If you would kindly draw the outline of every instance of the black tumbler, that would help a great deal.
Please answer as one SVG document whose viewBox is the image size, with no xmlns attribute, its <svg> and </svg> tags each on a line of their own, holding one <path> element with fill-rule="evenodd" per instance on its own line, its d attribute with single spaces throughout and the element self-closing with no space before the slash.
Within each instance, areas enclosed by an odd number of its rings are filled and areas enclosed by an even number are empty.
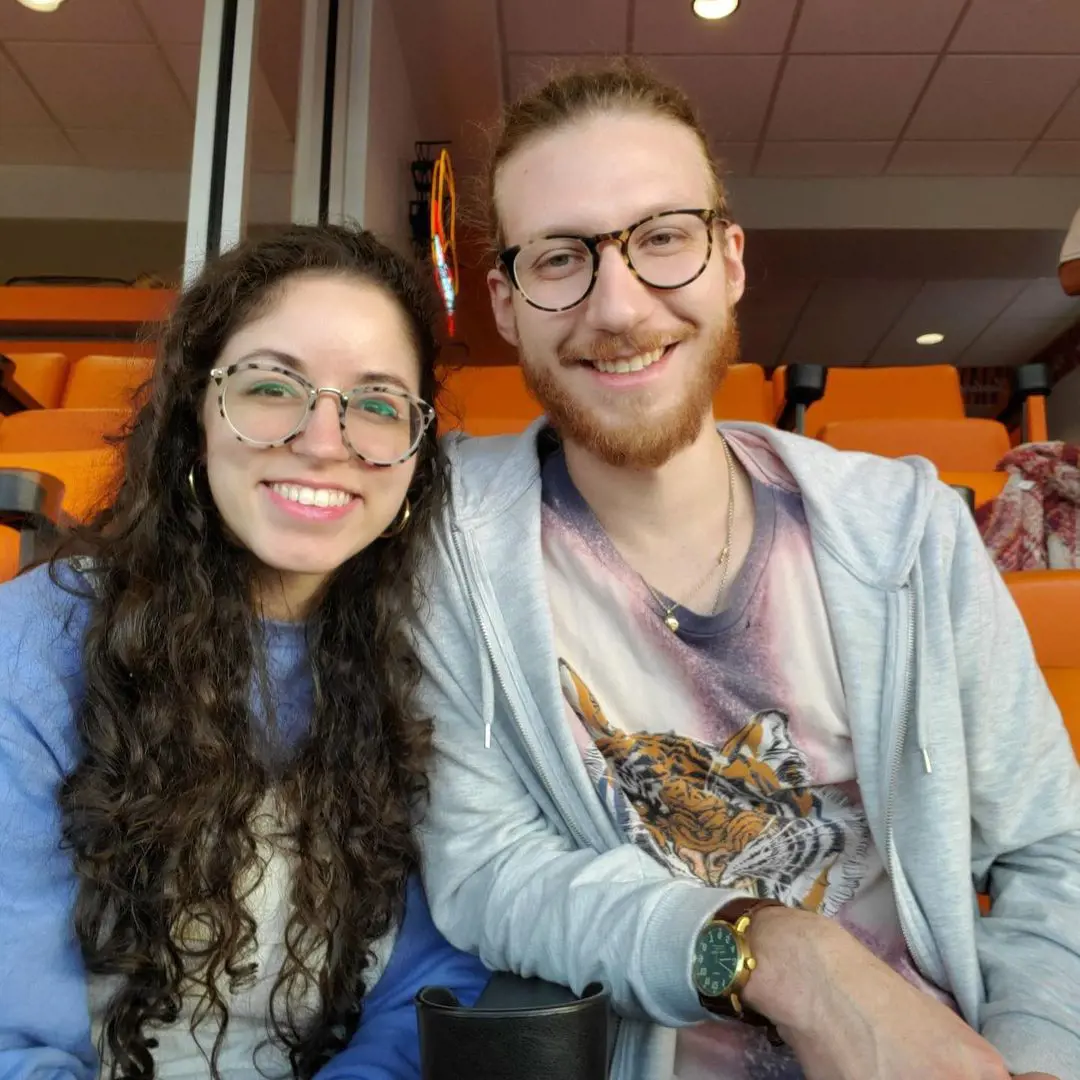
<svg viewBox="0 0 1080 1080">
<path fill-rule="evenodd" d="M 599 984 L 591 985 L 579 998 L 564 988 L 536 980 L 497 975 L 474 1008 L 462 1007 L 449 989 L 427 986 L 416 996 L 422 1080 L 608 1080 L 609 1046 L 609 993 Z"/>
</svg>

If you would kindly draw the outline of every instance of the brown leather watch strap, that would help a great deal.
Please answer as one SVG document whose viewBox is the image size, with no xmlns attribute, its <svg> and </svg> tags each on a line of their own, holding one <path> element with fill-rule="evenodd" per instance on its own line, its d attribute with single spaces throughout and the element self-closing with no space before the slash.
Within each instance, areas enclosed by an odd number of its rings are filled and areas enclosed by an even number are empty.
<svg viewBox="0 0 1080 1080">
<path fill-rule="evenodd" d="M 772 1022 L 766 1017 L 743 1005 L 741 1013 L 737 1013 L 729 1000 L 725 998 L 711 999 L 703 999 L 702 1004 L 716 1015 L 737 1019 L 752 1026 L 764 1028 L 770 1043 L 774 1045 L 783 1045 L 783 1041 Z M 717 910 L 714 916 L 714 921 L 721 921 L 734 926 L 741 917 L 748 916 L 752 921 L 755 914 L 764 908 L 776 906 L 785 906 L 781 901 L 771 898 L 739 897 L 730 901 Z"/>
<path fill-rule="evenodd" d="M 755 913 L 763 908 L 775 906 L 784 906 L 781 901 L 769 898 L 743 897 L 738 897 L 724 905 L 714 914 L 714 919 L 734 925 L 740 918 L 746 915 L 752 919 Z"/>
</svg>

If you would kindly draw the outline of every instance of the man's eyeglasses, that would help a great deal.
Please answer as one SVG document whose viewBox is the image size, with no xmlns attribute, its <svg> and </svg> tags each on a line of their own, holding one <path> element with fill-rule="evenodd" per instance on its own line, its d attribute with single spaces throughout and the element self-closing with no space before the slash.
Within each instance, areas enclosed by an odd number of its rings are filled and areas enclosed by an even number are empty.
<svg viewBox="0 0 1080 1080">
<path fill-rule="evenodd" d="M 284 446 L 302 434 L 320 394 L 331 394 L 337 398 L 340 427 L 345 446 L 358 457 L 370 465 L 389 466 L 405 462 L 415 454 L 435 414 L 432 406 L 399 387 L 382 384 L 364 384 L 348 391 L 315 386 L 292 369 L 262 361 L 248 360 L 209 372 L 218 387 L 219 412 L 239 440 L 258 447 Z"/>
<path fill-rule="evenodd" d="M 715 209 L 681 209 L 654 214 L 624 229 L 590 236 L 570 235 L 544 236 L 500 252 L 497 260 L 512 284 L 530 305 L 544 311 L 557 312 L 568 310 L 585 300 L 594 288 L 598 274 L 600 249 L 605 242 L 617 242 L 623 260 L 640 281 L 653 288 L 669 290 L 685 286 L 701 275 L 710 260 L 713 244 L 713 224 L 718 221 L 722 227 L 731 224 Z"/>
</svg>

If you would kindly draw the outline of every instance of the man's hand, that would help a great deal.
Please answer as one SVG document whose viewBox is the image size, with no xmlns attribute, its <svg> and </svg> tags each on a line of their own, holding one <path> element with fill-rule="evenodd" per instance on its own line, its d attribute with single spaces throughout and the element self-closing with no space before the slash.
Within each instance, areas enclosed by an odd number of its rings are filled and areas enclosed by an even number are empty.
<svg viewBox="0 0 1080 1080">
<path fill-rule="evenodd" d="M 1009 1080 L 1010 1073 L 995 1048 L 963 1022 L 954 1012 L 902 978 L 832 920 L 790 909 L 766 908 L 755 914 L 750 928 L 751 949 L 759 963 L 746 988 L 746 1004 L 771 1019 L 800 1062 L 808 1080 L 911 1080 Z"/>
</svg>

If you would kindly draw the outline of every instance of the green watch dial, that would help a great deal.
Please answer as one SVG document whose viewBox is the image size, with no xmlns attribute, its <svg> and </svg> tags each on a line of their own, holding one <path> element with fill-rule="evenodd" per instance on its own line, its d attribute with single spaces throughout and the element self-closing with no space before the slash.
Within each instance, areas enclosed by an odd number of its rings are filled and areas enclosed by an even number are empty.
<svg viewBox="0 0 1080 1080">
<path fill-rule="evenodd" d="M 713 923 L 703 929 L 697 939 L 693 961 L 693 981 L 698 992 L 707 997 L 721 997 L 735 981 L 738 968 L 739 947 L 735 932 L 726 925 Z"/>
</svg>

